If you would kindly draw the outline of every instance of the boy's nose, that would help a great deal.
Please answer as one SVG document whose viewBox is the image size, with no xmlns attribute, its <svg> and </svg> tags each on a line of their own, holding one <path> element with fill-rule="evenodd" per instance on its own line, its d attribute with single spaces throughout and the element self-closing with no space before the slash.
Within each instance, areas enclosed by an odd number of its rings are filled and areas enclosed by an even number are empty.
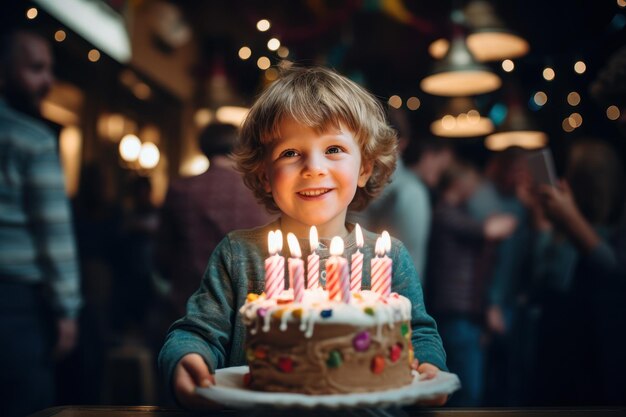
<svg viewBox="0 0 626 417">
<path fill-rule="evenodd" d="M 306 177 L 311 177 L 316 176 L 325 175 L 326 171 L 326 167 L 324 163 L 324 160 L 322 156 L 313 154 L 308 156 L 305 161 L 305 165 L 303 171 L 303 175 Z"/>
</svg>

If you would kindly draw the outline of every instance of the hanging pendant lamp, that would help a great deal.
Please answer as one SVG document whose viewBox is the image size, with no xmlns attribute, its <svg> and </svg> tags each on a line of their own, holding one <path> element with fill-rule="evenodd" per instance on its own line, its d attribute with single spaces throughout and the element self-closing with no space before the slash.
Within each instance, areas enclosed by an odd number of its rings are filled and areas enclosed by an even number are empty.
<svg viewBox="0 0 626 417">
<path fill-rule="evenodd" d="M 536 125 L 522 105 L 517 99 L 509 103 L 509 110 L 503 123 L 496 132 L 486 137 L 485 142 L 485 146 L 492 151 L 500 151 L 513 146 L 517 146 L 527 149 L 534 149 L 541 148 L 547 145 L 548 137 L 546 133 L 538 129 Z"/>
<path fill-rule="evenodd" d="M 488 117 L 481 116 L 473 100 L 467 97 L 456 97 L 449 100 L 442 113 L 442 117 L 432 122 L 430 128 L 432 133 L 437 136 L 452 138 L 470 138 L 488 135 L 494 131 L 494 125 Z"/>
</svg>

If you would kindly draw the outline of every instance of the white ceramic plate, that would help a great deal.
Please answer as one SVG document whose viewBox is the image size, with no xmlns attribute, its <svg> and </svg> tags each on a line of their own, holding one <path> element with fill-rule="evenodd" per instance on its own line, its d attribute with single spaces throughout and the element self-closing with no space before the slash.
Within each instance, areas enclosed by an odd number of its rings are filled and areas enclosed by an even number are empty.
<svg viewBox="0 0 626 417">
<path fill-rule="evenodd" d="M 243 386 L 243 376 L 249 371 L 247 366 L 218 369 L 215 376 L 217 385 L 207 388 L 197 388 L 196 391 L 205 398 L 232 408 L 272 407 L 281 408 L 288 408 L 292 407 L 309 408 L 321 407 L 329 408 L 366 407 L 377 407 L 398 406 L 412 404 L 420 400 L 426 400 L 441 394 L 449 394 L 460 388 L 460 381 L 455 374 L 440 371 L 434 379 L 419 382 L 417 373 L 412 383 L 404 387 L 385 391 L 361 393 L 328 395 L 310 395 L 287 393 L 261 392 L 251 390 Z"/>
</svg>

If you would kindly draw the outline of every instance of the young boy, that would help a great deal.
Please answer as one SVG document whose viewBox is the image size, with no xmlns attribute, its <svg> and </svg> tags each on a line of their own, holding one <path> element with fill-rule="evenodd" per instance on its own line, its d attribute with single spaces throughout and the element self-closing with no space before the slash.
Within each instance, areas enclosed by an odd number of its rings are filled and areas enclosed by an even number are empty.
<svg viewBox="0 0 626 417">
<path fill-rule="evenodd" d="M 212 373 L 219 368 L 246 364 L 243 342 L 246 332 L 238 313 L 249 292 L 260 293 L 264 290 L 264 258 L 268 256 L 267 237 L 269 230 L 280 229 L 285 237 L 291 231 L 301 240 L 301 245 L 307 250 L 309 229 L 313 224 L 317 227 L 322 244 L 319 252 L 322 272 L 329 254 L 328 243 L 333 236 L 341 236 L 345 242 L 345 257 L 357 250 L 353 224 L 346 224 L 347 209 L 361 209 L 383 188 L 395 167 L 395 132 L 387 125 L 383 110 L 373 96 L 351 81 L 329 70 L 318 68 L 305 69 L 299 68 L 285 73 L 262 94 L 252 108 L 243 126 L 236 158 L 246 183 L 269 210 L 279 214 L 278 220 L 262 228 L 232 232 L 221 242 L 212 255 L 199 288 L 187 304 L 187 315 L 172 325 L 159 357 L 160 369 L 177 400 L 186 407 L 204 407 L 208 403 L 194 393 L 194 387 L 214 384 Z M 433 319 L 425 311 L 421 287 L 411 258 L 400 241 L 393 239 L 391 254 L 394 270 L 391 289 L 412 300 L 412 340 L 419 363 L 418 371 L 431 378 L 441 369 L 445 369 L 445 353 Z M 370 281 L 369 261 L 374 255 L 375 235 L 365 230 L 363 289 L 369 289 Z M 320 280 L 325 285 L 325 273 Z M 443 396 L 438 402 L 446 402 Z"/>
</svg>

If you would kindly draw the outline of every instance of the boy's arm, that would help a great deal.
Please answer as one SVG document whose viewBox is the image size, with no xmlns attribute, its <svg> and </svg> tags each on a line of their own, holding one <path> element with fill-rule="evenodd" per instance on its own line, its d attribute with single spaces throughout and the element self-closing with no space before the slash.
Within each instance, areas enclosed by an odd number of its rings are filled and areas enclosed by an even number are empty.
<svg viewBox="0 0 626 417">
<path fill-rule="evenodd" d="M 420 364 L 429 363 L 434 365 L 441 370 L 447 371 L 446 363 L 446 355 L 434 319 L 426 311 L 423 298 L 422 288 L 413 263 L 404 245 L 394 238 L 392 251 L 393 267 L 392 290 L 408 298 L 412 304 L 411 314 L 412 342 L 414 349 L 414 353 Z"/>
<path fill-rule="evenodd" d="M 187 304 L 187 314 L 171 326 L 166 340 L 159 356 L 159 368 L 167 385 L 171 386 L 174 369 L 182 357 L 190 353 L 198 353 L 205 361 L 211 372 L 225 365 L 235 316 L 235 302 L 230 272 L 231 254 L 230 242 L 227 236 L 216 248 L 210 259 L 199 289 L 191 296 Z"/>
</svg>

